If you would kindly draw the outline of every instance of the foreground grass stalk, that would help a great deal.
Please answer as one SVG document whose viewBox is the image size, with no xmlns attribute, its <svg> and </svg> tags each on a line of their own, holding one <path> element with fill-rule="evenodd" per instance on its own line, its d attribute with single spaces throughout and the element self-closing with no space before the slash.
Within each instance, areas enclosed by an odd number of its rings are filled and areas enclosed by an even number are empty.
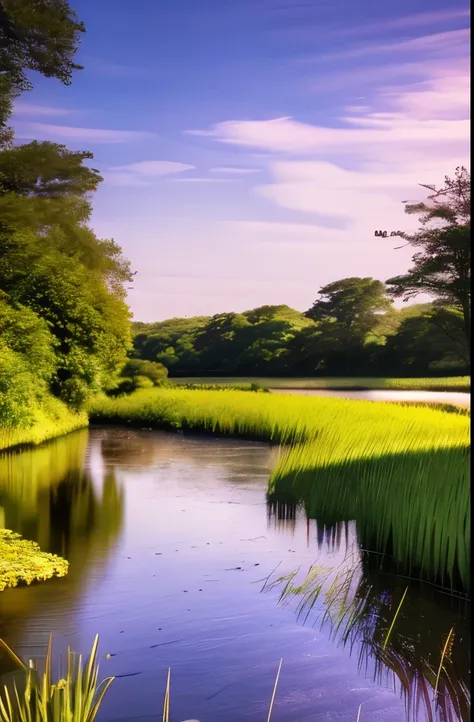
<svg viewBox="0 0 474 722">
<path fill-rule="evenodd" d="M 280 659 L 280 660 L 275 681 L 274 685 L 268 713 L 267 722 L 270 722 L 274 704 L 280 674 L 283 661 L 283 659 Z"/>
<path fill-rule="evenodd" d="M 388 631 L 382 648 L 385 650 L 389 641 L 392 632 L 395 625 L 395 623 L 408 591 L 408 587 L 406 587 L 399 604 L 396 611 L 393 619 Z"/>
</svg>

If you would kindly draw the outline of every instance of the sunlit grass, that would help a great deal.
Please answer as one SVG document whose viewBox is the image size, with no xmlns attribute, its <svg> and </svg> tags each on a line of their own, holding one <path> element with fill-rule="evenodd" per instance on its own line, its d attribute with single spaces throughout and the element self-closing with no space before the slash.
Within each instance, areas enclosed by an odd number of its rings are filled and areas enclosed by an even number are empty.
<svg viewBox="0 0 474 722">
<path fill-rule="evenodd" d="M 40 581 L 52 578 L 65 576 L 68 571 L 68 562 L 58 556 L 43 552 L 35 542 L 22 539 L 20 535 L 5 529 L 0 529 L 0 592 L 9 587 L 15 587 L 21 584 L 30 584 L 34 581 Z"/>
<path fill-rule="evenodd" d="M 363 545 L 388 555 L 406 571 L 453 586 L 469 587 L 470 535 L 470 496 L 468 458 L 469 436 L 469 417 L 425 408 L 326 398 L 316 398 L 275 394 L 248 394 L 232 391 L 189 391 L 177 389 L 156 389 L 117 399 L 97 399 L 90 409 L 91 421 L 139 424 L 143 426 L 205 431 L 271 441 L 287 445 L 271 478 L 270 491 L 278 498 L 305 502 L 309 516 L 337 520 L 356 518 Z"/>
<path fill-rule="evenodd" d="M 249 385 L 253 383 L 265 388 L 276 389 L 324 389 L 333 390 L 337 389 L 358 390 L 376 389 L 415 390 L 470 391 L 470 376 L 454 376 L 452 377 L 428 378 L 387 378 L 365 377 L 353 377 L 341 378 L 337 377 L 319 378 L 275 378 L 253 377 L 218 377 L 174 378 L 169 380 L 176 385 L 186 384 L 237 385 Z"/>
<path fill-rule="evenodd" d="M 33 417 L 33 422 L 25 426 L 0 424 L 0 450 L 23 445 L 37 445 L 47 440 L 64 435 L 72 431 L 87 426 L 88 421 L 86 412 L 74 413 L 65 404 L 51 396 L 45 396 L 42 401 L 42 405 L 32 409 Z"/>
</svg>

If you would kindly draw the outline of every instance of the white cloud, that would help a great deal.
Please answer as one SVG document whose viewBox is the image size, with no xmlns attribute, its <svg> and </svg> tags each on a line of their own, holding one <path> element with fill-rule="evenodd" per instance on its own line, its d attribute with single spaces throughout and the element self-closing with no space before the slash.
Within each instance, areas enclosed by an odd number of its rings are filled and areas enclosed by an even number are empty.
<svg viewBox="0 0 474 722">
<path fill-rule="evenodd" d="M 261 172 L 261 169 L 248 168 L 228 167 L 216 167 L 210 169 L 210 172 L 214 172 L 218 173 L 239 175 L 244 174 L 252 174 Z"/>
<path fill-rule="evenodd" d="M 464 141 L 469 137 L 469 120 L 459 120 L 447 121 L 435 119 L 422 122 L 415 118 L 409 118 L 399 115 L 391 119 L 391 123 L 385 122 L 380 130 L 366 127 L 361 129 L 315 126 L 300 122 L 288 117 L 258 121 L 225 121 L 217 124 L 208 131 L 195 131 L 194 133 L 205 134 L 220 142 L 261 149 L 273 152 L 300 154 L 334 151 L 346 154 L 356 151 L 360 146 L 408 143 L 415 144 L 428 142 L 435 145 L 441 141 Z M 371 125 L 371 117 L 367 116 L 365 125 Z"/>
<path fill-rule="evenodd" d="M 25 103 L 19 101 L 14 104 L 14 114 L 20 116 L 63 116 L 71 114 L 73 112 L 67 109 L 56 107 Z"/>
<path fill-rule="evenodd" d="M 123 143 L 153 137 L 153 134 L 142 131 L 133 131 L 119 130 L 99 129 L 65 126 L 40 123 L 28 123 L 16 129 L 16 137 L 23 138 L 39 137 L 42 139 L 81 141 L 100 144 L 105 143 Z"/>
<path fill-rule="evenodd" d="M 149 176 L 164 176 L 183 172 L 189 170 L 194 169 L 194 166 L 178 162 L 158 160 L 151 161 L 144 161 L 121 166 L 116 166 L 108 169 L 112 171 L 129 171 L 140 175 Z"/>
</svg>

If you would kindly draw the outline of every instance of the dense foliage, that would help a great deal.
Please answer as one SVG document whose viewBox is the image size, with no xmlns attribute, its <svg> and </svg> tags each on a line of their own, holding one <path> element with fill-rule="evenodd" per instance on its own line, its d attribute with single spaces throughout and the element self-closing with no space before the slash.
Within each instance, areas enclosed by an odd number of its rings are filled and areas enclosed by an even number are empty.
<svg viewBox="0 0 474 722">
<path fill-rule="evenodd" d="M 73 70 L 80 68 L 72 60 L 83 28 L 65 0 L 10 1 L 3 0 L 0 4 L 0 241 L 0 423 L 5 427 L 28 428 L 34 423 L 38 408 L 43 408 L 48 396 L 54 396 L 74 411 L 80 411 L 90 394 L 115 387 L 130 344 L 130 314 L 125 299 L 125 288 L 131 277 L 130 266 L 113 240 L 99 239 L 90 227 L 91 195 L 101 180 L 99 172 L 88 165 L 93 155 L 85 151 L 72 151 L 56 143 L 35 141 L 24 144 L 14 144 L 11 132 L 6 126 L 13 98 L 31 86 L 26 74 L 31 69 L 69 84 Z"/>
</svg>

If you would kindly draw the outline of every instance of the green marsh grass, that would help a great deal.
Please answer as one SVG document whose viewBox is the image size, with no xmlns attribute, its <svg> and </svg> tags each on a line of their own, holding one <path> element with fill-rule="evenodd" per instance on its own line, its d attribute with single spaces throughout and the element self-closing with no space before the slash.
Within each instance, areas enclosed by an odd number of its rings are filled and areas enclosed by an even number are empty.
<svg viewBox="0 0 474 722">
<path fill-rule="evenodd" d="M 175 385 L 197 384 L 201 385 L 248 386 L 253 383 L 262 387 L 272 389 L 288 389 L 311 390 L 323 389 L 334 390 L 338 389 L 355 390 L 386 389 L 401 390 L 463 391 L 468 392 L 470 388 L 470 376 L 454 376 L 453 377 L 431 378 L 383 378 L 369 377 L 297 378 L 235 377 L 218 377 L 174 378 L 169 381 Z"/>
<path fill-rule="evenodd" d="M 91 422 L 126 423 L 156 428 L 204 431 L 269 441 L 285 445 L 270 481 L 269 493 L 276 499 L 304 503 L 309 517 L 335 520 L 356 519 L 362 543 L 369 549 L 386 554 L 405 572 L 452 587 L 469 588 L 470 502 L 469 473 L 469 417 L 427 408 L 329 398 L 316 398 L 278 394 L 250 394 L 233 391 L 189 391 L 175 388 L 140 391 L 128 397 L 96 399 L 90 409 Z"/>
</svg>

